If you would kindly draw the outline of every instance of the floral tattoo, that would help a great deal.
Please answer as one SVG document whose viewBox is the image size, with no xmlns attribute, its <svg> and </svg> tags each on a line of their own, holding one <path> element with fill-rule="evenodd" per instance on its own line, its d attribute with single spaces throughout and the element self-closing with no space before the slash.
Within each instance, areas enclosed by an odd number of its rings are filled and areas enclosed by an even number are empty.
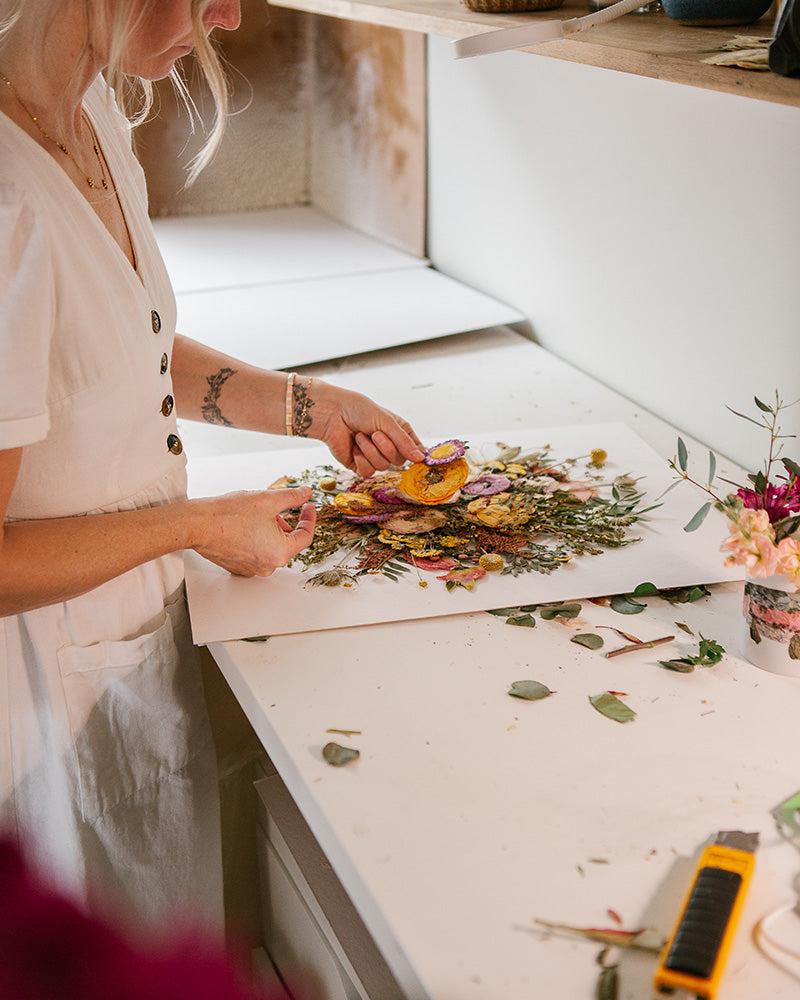
<svg viewBox="0 0 800 1000">
<path fill-rule="evenodd" d="M 314 404 L 310 394 L 311 379 L 307 387 L 302 386 L 296 383 L 294 384 L 292 425 L 295 436 L 302 437 L 307 437 L 312 421 L 309 411 Z"/>
<path fill-rule="evenodd" d="M 221 391 L 226 381 L 237 372 L 233 369 L 224 367 L 217 373 L 206 378 L 208 385 L 208 392 L 204 399 L 201 411 L 205 421 L 214 424 L 229 426 L 234 426 L 222 413 L 219 407 L 218 402 Z"/>
</svg>

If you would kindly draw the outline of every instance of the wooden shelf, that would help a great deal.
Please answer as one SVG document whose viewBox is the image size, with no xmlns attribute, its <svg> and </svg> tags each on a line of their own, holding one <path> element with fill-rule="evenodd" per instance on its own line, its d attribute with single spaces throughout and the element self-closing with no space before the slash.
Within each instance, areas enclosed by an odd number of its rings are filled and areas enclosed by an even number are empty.
<svg viewBox="0 0 800 1000">
<path fill-rule="evenodd" d="M 770 37 L 775 19 L 771 12 L 754 24 L 738 27 L 699 28 L 680 25 L 661 12 L 627 15 L 612 23 L 585 31 L 572 37 L 523 50 L 550 57 L 643 76 L 800 107 L 800 80 L 786 78 L 770 73 L 704 64 L 701 60 L 737 33 Z M 274 5 L 333 17 L 442 36 L 454 39 L 533 21 L 577 17 L 587 13 L 586 5 L 578 0 L 569 0 L 558 10 L 518 14 L 483 14 L 471 11 L 457 0 L 270 0 Z"/>
</svg>

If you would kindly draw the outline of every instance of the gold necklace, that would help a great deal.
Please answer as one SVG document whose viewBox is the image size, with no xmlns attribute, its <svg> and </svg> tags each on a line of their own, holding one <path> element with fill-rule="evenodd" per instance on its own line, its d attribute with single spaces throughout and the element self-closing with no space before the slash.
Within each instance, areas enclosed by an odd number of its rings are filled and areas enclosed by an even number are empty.
<svg viewBox="0 0 800 1000">
<path fill-rule="evenodd" d="M 38 119 L 28 108 L 11 82 L 5 75 L 0 72 L 0 78 L 8 87 L 23 111 L 27 114 L 44 138 L 55 145 L 70 159 L 86 181 L 89 188 L 109 190 L 109 183 L 107 178 L 103 159 L 94 130 L 87 116 L 82 111 L 82 116 L 88 127 L 91 134 L 93 148 L 100 170 L 100 180 L 98 184 L 95 179 L 84 171 L 77 162 L 66 144 L 53 137 L 43 128 Z"/>
</svg>

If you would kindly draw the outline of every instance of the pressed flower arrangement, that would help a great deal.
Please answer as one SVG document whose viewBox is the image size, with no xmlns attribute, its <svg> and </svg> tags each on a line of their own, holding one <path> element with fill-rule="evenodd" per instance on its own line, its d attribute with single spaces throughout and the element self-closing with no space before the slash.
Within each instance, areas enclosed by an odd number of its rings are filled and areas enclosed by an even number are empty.
<svg viewBox="0 0 800 1000">
<path fill-rule="evenodd" d="M 621 477 L 607 484 L 600 470 L 608 457 L 601 448 L 579 458 L 556 463 L 545 449 L 522 456 L 520 447 L 502 447 L 491 461 L 472 461 L 465 442 L 454 438 L 427 450 L 424 461 L 359 479 L 351 473 L 323 465 L 279 485 L 309 485 L 319 514 L 313 543 L 296 558 L 307 568 L 319 568 L 309 579 L 310 585 L 353 586 L 364 574 L 380 574 L 395 581 L 405 572 L 416 571 L 420 586 L 427 586 L 426 574 L 432 574 L 450 590 L 461 587 L 471 590 L 488 572 L 517 575 L 532 571 L 548 574 L 577 555 L 595 554 L 639 540 L 628 531 L 646 511 L 640 509 L 642 497 L 633 478 Z M 580 461 L 584 466 L 581 478 L 572 478 Z"/>
<path fill-rule="evenodd" d="M 760 415 L 758 420 L 732 410 L 738 416 L 767 430 L 770 441 L 764 469 L 747 477 L 748 485 L 729 484 L 734 490 L 721 497 L 713 487 L 716 471 L 716 457 L 710 451 L 708 483 L 700 484 L 688 474 L 688 453 L 684 443 L 679 437 L 677 457 L 669 464 L 678 475 L 677 482 L 689 481 L 710 496 L 686 526 L 687 532 L 698 528 L 712 507 L 724 514 L 729 522 L 729 535 L 720 543 L 728 564 L 743 566 L 747 576 L 744 589 L 742 652 L 752 663 L 781 674 L 800 675 L 800 572 L 800 464 L 781 454 L 783 439 L 794 436 L 782 434 L 778 419 L 785 405 L 776 392 L 774 406 L 754 397 Z"/>
</svg>

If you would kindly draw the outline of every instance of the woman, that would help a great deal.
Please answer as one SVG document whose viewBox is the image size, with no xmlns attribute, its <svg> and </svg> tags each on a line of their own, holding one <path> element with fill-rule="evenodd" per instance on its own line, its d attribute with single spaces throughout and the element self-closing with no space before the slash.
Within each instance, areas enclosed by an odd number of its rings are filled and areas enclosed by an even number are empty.
<svg viewBox="0 0 800 1000">
<path fill-rule="evenodd" d="M 196 47 L 218 97 L 220 79 L 207 36 L 215 28 L 234 29 L 239 23 L 239 0 L 0 0 L 0 508 L 5 515 L 0 550 L 0 818 L 26 842 L 47 874 L 81 896 L 100 889 L 147 919 L 184 904 L 219 917 L 220 881 L 216 780 L 199 676 L 191 654 L 183 592 L 181 550 L 191 548 L 235 574 L 267 576 L 310 543 L 316 518 L 305 487 L 187 501 L 184 462 L 175 415 L 275 433 L 291 433 L 325 440 L 337 460 L 364 475 L 422 455 L 411 427 L 363 397 L 315 380 L 255 369 L 175 334 L 175 301 L 147 219 L 144 180 L 130 150 L 129 126 L 115 106 L 105 79 L 152 81 L 170 74 L 177 60 Z M 303 505 L 294 529 L 281 513 Z"/>
</svg>

